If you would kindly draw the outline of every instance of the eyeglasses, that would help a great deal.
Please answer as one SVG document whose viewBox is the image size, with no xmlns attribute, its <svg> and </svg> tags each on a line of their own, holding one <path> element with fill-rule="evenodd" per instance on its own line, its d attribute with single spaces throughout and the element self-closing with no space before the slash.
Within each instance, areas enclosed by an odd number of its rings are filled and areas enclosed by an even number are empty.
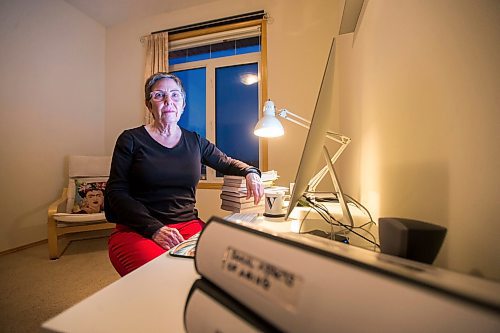
<svg viewBox="0 0 500 333">
<path fill-rule="evenodd" d="M 180 91 L 176 90 L 168 91 L 159 90 L 155 90 L 150 93 L 150 97 L 153 101 L 160 102 L 165 100 L 167 96 L 168 96 L 170 100 L 174 102 L 178 102 L 182 101 L 183 97 L 183 95 Z"/>
</svg>

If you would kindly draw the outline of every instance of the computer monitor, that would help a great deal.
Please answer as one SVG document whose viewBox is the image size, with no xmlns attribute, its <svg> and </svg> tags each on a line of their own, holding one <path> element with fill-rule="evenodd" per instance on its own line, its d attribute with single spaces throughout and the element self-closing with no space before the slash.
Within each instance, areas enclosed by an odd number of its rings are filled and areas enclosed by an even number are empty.
<svg viewBox="0 0 500 333">
<path fill-rule="evenodd" d="M 295 207 L 300 199 L 307 193 L 311 186 L 311 180 L 316 173 L 317 164 L 320 160 L 322 154 L 324 155 L 325 161 L 329 167 L 329 171 L 334 188 L 334 192 L 341 206 L 343 217 L 339 220 L 344 224 L 354 226 L 340 183 L 337 177 L 329 156 L 328 150 L 325 145 L 325 141 L 328 133 L 334 111 L 334 75 L 335 63 L 336 41 L 333 37 L 328 58 L 316 103 L 314 112 L 301 158 L 295 180 L 295 184 L 290 197 L 290 201 L 286 215 L 287 219 Z"/>
</svg>

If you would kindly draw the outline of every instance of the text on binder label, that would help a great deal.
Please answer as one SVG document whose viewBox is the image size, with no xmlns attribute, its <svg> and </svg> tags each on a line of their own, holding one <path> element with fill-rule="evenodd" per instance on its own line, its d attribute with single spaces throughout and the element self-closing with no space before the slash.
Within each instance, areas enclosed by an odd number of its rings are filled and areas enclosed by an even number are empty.
<svg viewBox="0 0 500 333">
<path fill-rule="evenodd" d="M 222 262 L 222 269 L 228 275 L 239 280 L 243 284 L 251 288 L 280 303 L 289 310 L 294 310 L 302 284 L 302 278 L 296 274 L 286 270 L 276 265 L 234 248 L 228 247 L 225 252 Z"/>
</svg>

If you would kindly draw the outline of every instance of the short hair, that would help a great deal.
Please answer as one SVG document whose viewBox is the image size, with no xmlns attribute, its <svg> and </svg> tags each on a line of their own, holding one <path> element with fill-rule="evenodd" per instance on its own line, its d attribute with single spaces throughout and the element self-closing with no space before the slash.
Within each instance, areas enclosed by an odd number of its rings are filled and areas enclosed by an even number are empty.
<svg viewBox="0 0 500 333">
<path fill-rule="evenodd" d="M 153 87 L 155 83 L 162 79 L 171 79 L 175 81 L 176 83 L 180 88 L 183 95 L 184 100 L 185 102 L 186 96 L 186 95 L 182 82 L 176 75 L 165 72 L 159 72 L 152 75 L 146 80 L 145 85 L 144 91 L 145 93 L 145 100 L 146 104 L 150 99 L 150 95 L 152 91 L 152 87 Z"/>
</svg>

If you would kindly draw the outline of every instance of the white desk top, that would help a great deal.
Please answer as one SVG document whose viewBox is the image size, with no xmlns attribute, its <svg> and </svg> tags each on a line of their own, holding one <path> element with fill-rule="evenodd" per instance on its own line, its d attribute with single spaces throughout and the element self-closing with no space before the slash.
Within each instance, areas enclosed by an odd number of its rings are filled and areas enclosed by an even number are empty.
<svg viewBox="0 0 500 333">
<path fill-rule="evenodd" d="M 184 309 L 188 294 L 195 280 L 199 277 L 194 268 L 194 259 L 180 258 L 164 254 L 53 318 L 44 323 L 41 332 L 184 332 Z M 497 295 L 500 288 L 498 284 L 447 271 L 434 267 L 418 270 L 407 268 L 410 263 L 398 258 L 380 255 L 348 246 L 349 252 L 365 252 L 369 254 L 357 259 L 382 269 L 386 266 L 392 270 L 401 270 L 407 275 L 431 285 L 470 297 L 487 300 L 493 304 L 499 304 Z M 254 223 L 280 233 L 297 232 L 293 221 L 281 222 L 273 222 L 260 218 Z M 315 223 L 320 223 L 313 218 L 308 217 L 308 223 L 302 229 L 315 229 Z M 414 263 L 412 267 L 426 265 Z M 349 279 L 355 284 L 358 279 Z M 498 325 L 498 317 L 494 323 Z M 339 244 L 346 250 L 345 245 Z M 462 302 L 456 302 L 459 306 Z"/>
<path fill-rule="evenodd" d="M 183 315 L 185 303 L 190 289 L 195 280 L 199 277 L 194 268 L 194 260 L 186 258 L 179 258 L 164 254 L 110 285 L 100 291 L 49 320 L 42 325 L 42 332 L 144 332 L 184 332 Z M 254 223 L 271 228 L 277 232 L 299 232 L 300 226 L 300 220 L 279 222 L 279 219 L 265 219 L 260 215 Z M 301 230 L 317 228 L 316 224 L 325 224 L 311 216 L 306 219 L 310 223 Z M 295 218 L 304 218 L 299 214 Z M 299 209 L 301 214 L 303 209 Z"/>
<path fill-rule="evenodd" d="M 183 316 L 185 301 L 193 283 L 199 276 L 194 269 L 194 260 L 186 258 L 177 258 L 164 254 L 86 299 L 46 322 L 42 326 L 42 332 L 70 332 L 74 333 L 83 332 L 184 332 Z"/>
</svg>

